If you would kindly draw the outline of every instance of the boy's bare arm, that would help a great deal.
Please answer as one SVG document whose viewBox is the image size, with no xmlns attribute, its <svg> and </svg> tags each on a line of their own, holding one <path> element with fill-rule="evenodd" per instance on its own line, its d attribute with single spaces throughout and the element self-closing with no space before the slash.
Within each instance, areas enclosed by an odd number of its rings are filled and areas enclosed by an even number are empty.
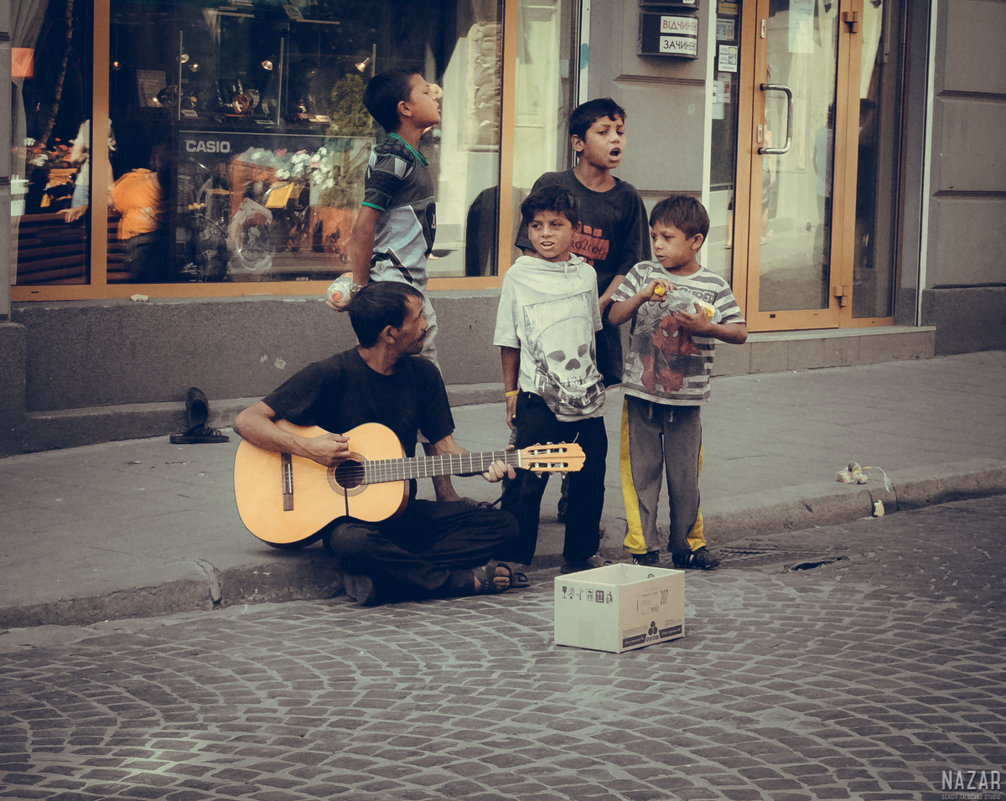
<svg viewBox="0 0 1006 801">
<path fill-rule="evenodd" d="M 745 344 L 748 334 L 746 323 L 730 323 L 724 324 L 712 323 L 706 315 L 696 304 L 696 311 L 693 315 L 685 312 L 674 312 L 674 316 L 680 326 L 690 333 L 714 338 L 729 344 Z"/>
<path fill-rule="evenodd" d="M 520 348 L 501 346 L 501 362 L 505 395 L 506 415 L 507 424 L 511 429 L 515 427 L 514 422 L 516 409 L 517 393 L 519 389 L 518 380 L 520 356 Z"/>
<path fill-rule="evenodd" d="M 350 262 L 352 270 L 354 283 L 362 286 L 369 283 L 370 271 L 377 223 L 381 212 L 369 206 L 361 206 L 352 230 L 350 245 Z"/>
<path fill-rule="evenodd" d="M 729 344 L 745 344 L 748 335 L 748 331 L 746 323 L 732 323 L 730 324 L 720 324 L 716 327 L 720 330 L 715 334 L 716 338 Z"/>
<path fill-rule="evenodd" d="M 612 324 L 619 325 L 629 320 L 644 303 L 651 301 L 660 301 L 666 296 L 666 292 L 674 288 L 673 284 L 656 280 L 652 280 L 637 294 L 625 300 L 612 303 L 608 312 L 608 319 Z M 657 287 L 663 287 L 661 292 Z"/>
<path fill-rule="evenodd" d="M 625 276 L 623 275 L 615 275 L 609 283 L 608 286 L 599 298 L 599 304 L 602 315 L 605 310 L 612 302 L 612 297 Z"/>
</svg>

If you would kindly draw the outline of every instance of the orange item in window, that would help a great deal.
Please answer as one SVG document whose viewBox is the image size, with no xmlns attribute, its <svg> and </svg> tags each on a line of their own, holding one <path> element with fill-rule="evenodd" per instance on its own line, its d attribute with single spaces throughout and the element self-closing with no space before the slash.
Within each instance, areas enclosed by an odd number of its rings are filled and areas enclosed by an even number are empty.
<svg viewBox="0 0 1006 801">
<path fill-rule="evenodd" d="M 127 173 L 117 180 L 111 189 L 111 200 L 115 207 L 122 215 L 119 225 L 119 238 L 123 241 L 135 236 L 157 230 L 163 211 L 160 187 L 156 174 L 146 169 L 136 169 Z"/>
<path fill-rule="evenodd" d="M 12 47 L 11 52 L 12 61 L 11 68 L 11 74 L 13 78 L 30 78 L 34 77 L 34 48 Z"/>
</svg>

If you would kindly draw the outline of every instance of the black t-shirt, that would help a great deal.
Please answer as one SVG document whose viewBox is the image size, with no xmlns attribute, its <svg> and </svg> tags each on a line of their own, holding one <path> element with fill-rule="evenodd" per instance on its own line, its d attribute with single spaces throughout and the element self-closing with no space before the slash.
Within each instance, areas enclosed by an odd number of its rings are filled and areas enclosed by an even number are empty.
<svg viewBox="0 0 1006 801">
<path fill-rule="evenodd" d="M 636 263 L 650 258 L 650 233 L 645 207 L 637 191 L 631 184 L 616 178 L 614 187 L 607 192 L 597 192 L 584 186 L 571 169 L 561 172 L 546 172 L 535 181 L 532 192 L 544 186 L 559 185 L 571 192 L 577 200 L 580 223 L 570 250 L 584 258 L 594 269 L 597 275 L 598 293 L 603 293 L 616 275 L 625 276 Z M 526 229 L 522 223 L 515 242 L 516 247 L 522 250 L 533 250 Z"/>
<path fill-rule="evenodd" d="M 423 357 L 403 357 L 391 375 L 385 376 L 371 369 L 354 348 L 307 366 L 289 379 L 263 400 L 278 416 L 296 425 L 317 426 L 334 433 L 345 433 L 363 423 L 380 423 L 392 429 L 398 437 L 407 456 L 414 456 L 418 430 L 431 442 L 436 442 L 453 433 L 454 423 L 442 378 L 437 367 Z"/>
</svg>

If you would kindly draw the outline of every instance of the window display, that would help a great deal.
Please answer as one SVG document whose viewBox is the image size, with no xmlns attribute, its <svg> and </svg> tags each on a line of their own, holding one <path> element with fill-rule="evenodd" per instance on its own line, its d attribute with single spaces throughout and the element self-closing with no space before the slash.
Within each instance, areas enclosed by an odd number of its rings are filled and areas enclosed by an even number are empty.
<svg viewBox="0 0 1006 801">
<path fill-rule="evenodd" d="M 51 2 L 19 2 L 12 32 L 11 181 L 12 196 L 10 282 L 25 284 L 64 283 L 82 284 L 88 280 L 88 235 L 83 215 L 87 205 L 88 134 L 90 113 L 91 11 L 89 3 Z"/>
<path fill-rule="evenodd" d="M 31 42 L 35 65 L 46 64 L 47 88 L 70 43 L 65 74 L 75 76 L 40 112 L 31 111 L 44 86 L 37 79 L 14 96 L 26 106 L 21 126 L 25 171 L 15 175 L 14 188 L 25 186 L 24 214 L 20 218 L 18 284 L 88 283 L 90 217 L 73 198 L 86 193 L 88 175 L 68 155 L 80 125 L 91 116 L 90 99 L 77 92 L 70 103 L 66 87 L 86 87 L 92 38 L 108 48 L 107 106 L 116 146 L 90 148 L 90 157 L 110 160 L 109 188 L 107 267 L 98 280 L 110 283 L 181 283 L 328 280 L 347 268 L 347 247 L 372 145 L 384 135 L 361 104 L 367 79 L 393 67 L 414 70 L 443 87 L 443 120 L 420 143 L 436 183 L 438 236 L 430 267 L 432 277 L 494 273 L 502 68 L 502 1 L 445 2 L 421 9 L 404 0 L 362 3 L 351 0 L 102 0 L 94 4 L 24 0 L 40 21 Z M 156 239 L 162 264 L 151 270 L 140 265 L 112 187 L 129 175 L 144 179 L 146 230 L 132 234 Z M 71 257 L 50 247 L 55 230 L 73 235 L 76 251 Z M 102 7 L 103 30 L 91 32 L 87 7 Z M 466 264 L 466 236 L 478 238 L 478 264 Z M 57 124 L 37 119 L 46 109 Z"/>
<path fill-rule="evenodd" d="M 176 155 L 178 210 L 175 236 L 184 280 L 259 280 L 267 276 L 274 280 L 314 277 L 326 280 L 335 268 L 348 267 L 348 241 L 356 209 L 362 197 L 363 181 L 373 137 L 333 137 L 289 134 L 281 138 L 248 132 L 229 133 L 180 130 Z"/>
</svg>

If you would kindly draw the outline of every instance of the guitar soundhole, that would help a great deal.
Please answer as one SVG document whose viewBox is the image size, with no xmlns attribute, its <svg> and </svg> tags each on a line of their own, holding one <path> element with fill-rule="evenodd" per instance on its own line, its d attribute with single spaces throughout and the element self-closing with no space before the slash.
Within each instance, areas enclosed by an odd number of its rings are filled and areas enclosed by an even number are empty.
<svg viewBox="0 0 1006 801">
<path fill-rule="evenodd" d="M 339 486 L 345 490 L 352 490 L 360 486 L 364 483 L 365 473 L 363 464 L 359 461 L 352 459 L 348 459 L 336 467 L 334 471 L 335 480 Z"/>
</svg>

